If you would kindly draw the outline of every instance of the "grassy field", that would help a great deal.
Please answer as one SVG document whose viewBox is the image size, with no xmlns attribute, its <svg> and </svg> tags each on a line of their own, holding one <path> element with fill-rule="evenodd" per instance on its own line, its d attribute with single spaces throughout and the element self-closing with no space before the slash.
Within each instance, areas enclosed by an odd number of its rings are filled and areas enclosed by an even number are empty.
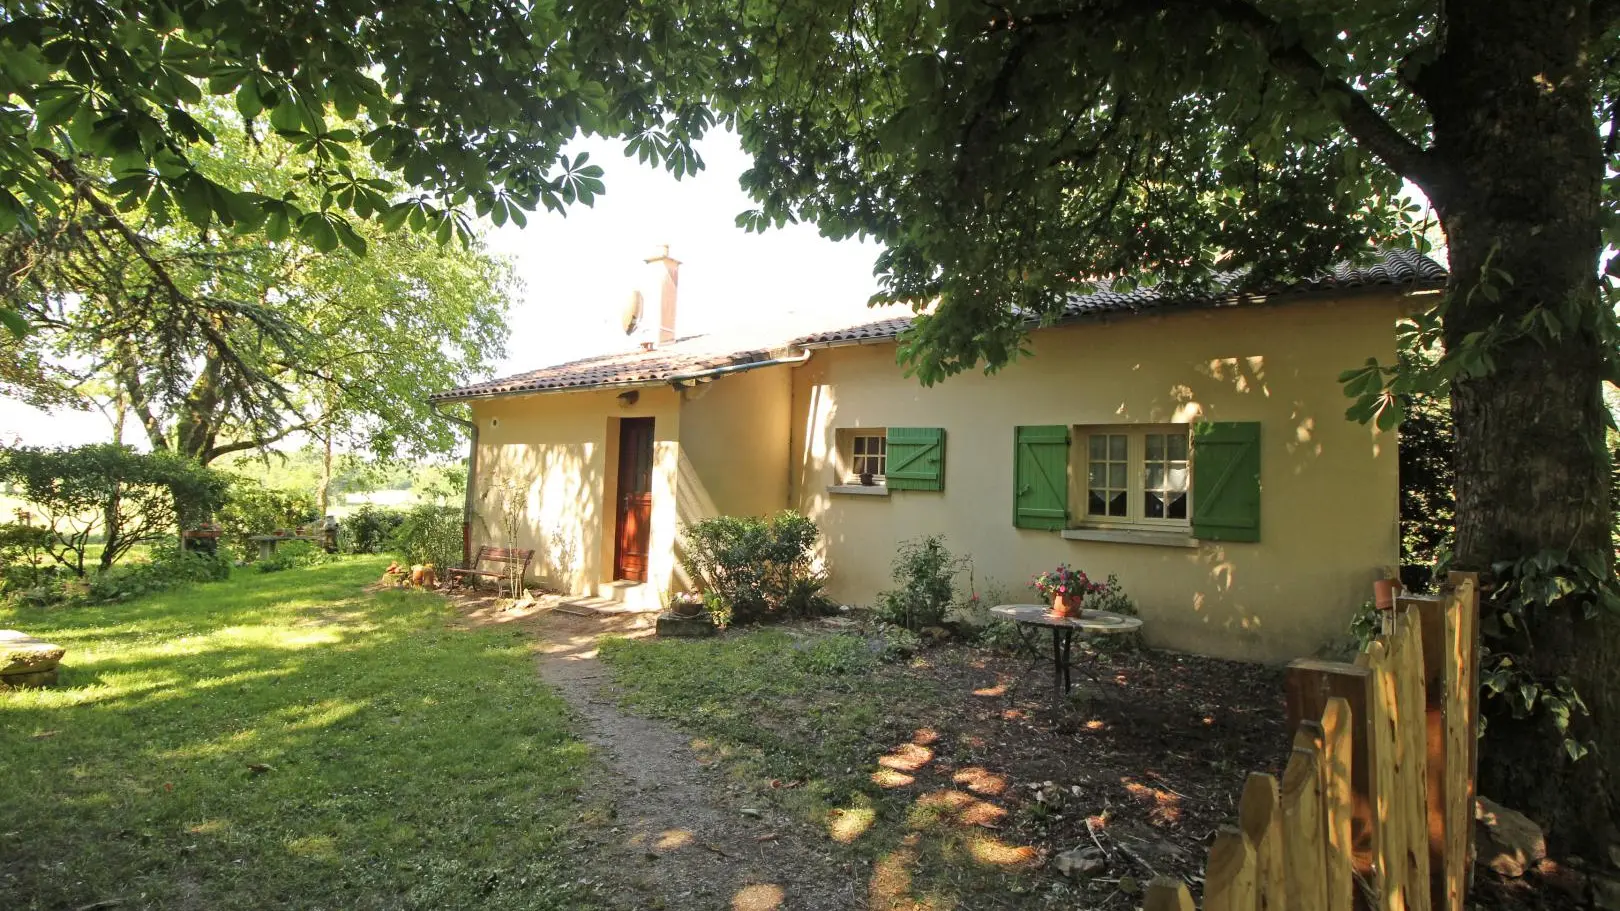
<svg viewBox="0 0 1620 911">
<path fill-rule="evenodd" d="M 441 599 L 408 592 L 363 593 L 387 558 L 358 559 L 272 574 L 238 572 L 231 581 L 190 587 L 119 605 L 51 611 L 0 611 L 0 628 L 19 628 L 69 648 L 60 687 L 0 695 L 0 909 L 54 909 L 94 907 L 209 909 L 590 908 L 592 899 L 573 890 L 569 829 L 589 754 L 568 730 L 565 706 L 538 682 L 528 643 L 509 633 L 450 629 Z"/>
</svg>

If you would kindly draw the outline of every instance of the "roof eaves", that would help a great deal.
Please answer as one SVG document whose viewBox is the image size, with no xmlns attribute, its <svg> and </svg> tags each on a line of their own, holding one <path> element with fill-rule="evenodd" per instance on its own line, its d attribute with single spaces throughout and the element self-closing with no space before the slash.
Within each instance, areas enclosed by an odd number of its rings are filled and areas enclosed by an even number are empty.
<svg viewBox="0 0 1620 911">
<path fill-rule="evenodd" d="M 782 348 L 741 352 L 716 358 L 719 362 L 701 366 L 689 365 L 652 376 L 627 379 L 577 383 L 535 382 L 504 384 L 478 384 L 434 394 L 427 399 L 431 403 L 454 403 L 517 396 L 575 392 L 647 388 L 669 385 L 676 386 L 713 376 L 770 366 L 792 358 L 796 349 L 793 345 Z"/>
</svg>

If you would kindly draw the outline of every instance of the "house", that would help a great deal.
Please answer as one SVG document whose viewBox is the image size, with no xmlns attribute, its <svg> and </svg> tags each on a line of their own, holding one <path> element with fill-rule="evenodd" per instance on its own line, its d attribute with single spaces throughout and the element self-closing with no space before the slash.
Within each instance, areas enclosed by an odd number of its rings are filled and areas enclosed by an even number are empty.
<svg viewBox="0 0 1620 911">
<path fill-rule="evenodd" d="M 1139 607 L 1150 644 L 1224 657 L 1277 661 L 1310 653 L 1340 635 L 1374 579 L 1399 563 L 1396 435 L 1347 421 L 1338 374 L 1371 358 L 1393 362 L 1397 318 L 1444 287 L 1445 269 L 1413 251 L 1385 253 L 1375 262 L 1255 294 L 1170 298 L 1149 289 L 1075 296 L 1057 325 L 1032 331 L 1029 356 L 992 375 L 962 375 L 925 389 L 896 366 L 896 338 L 908 321 L 891 319 L 773 339 L 676 336 L 678 264 L 664 252 L 646 261 L 653 278 L 627 308 L 628 350 L 445 391 L 435 401 L 469 403 L 476 432 L 471 506 L 475 541 L 532 547 L 539 580 L 562 591 L 652 607 L 685 584 L 677 559 L 681 523 L 716 514 L 758 515 L 793 507 L 823 528 L 829 595 L 845 603 L 868 603 L 886 586 L 897 543 L 942 532 L 953 552 L 972 555 L 977 591 L 1016 603 L 1035 600 L 1025 584 L 1033 573 L 1065 561 L 1097 576 L 1116 574 Z"/>
</svg>

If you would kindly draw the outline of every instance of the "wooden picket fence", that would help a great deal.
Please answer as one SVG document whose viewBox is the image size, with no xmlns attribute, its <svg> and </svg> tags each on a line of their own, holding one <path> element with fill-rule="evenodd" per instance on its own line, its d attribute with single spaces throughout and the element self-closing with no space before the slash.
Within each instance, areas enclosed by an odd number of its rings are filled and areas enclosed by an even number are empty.
<svg viewBox="0 0 1620 911">
<path fill-rule="evenodd" d="M 1353 663 L 1300 660 L 1289 666 L 1287 712 L 1295 740 L 1280 785 L 1271 774 L 1251 773 L 1240 797 L 1238 826 L 1222 828 L 1211 847 L 1204 876 L 1204 911 L 1463 911 L 1472 854 L 1474 783 L 1477 755 L 1477 576 L 1453 572 L 1441 596 L 1398 599 L 1375 640 Z M 1182 880 L 1159 876 L 1147 888 L 1144 911 L 1194 911 L 1196 906 Z"/>
</svg>

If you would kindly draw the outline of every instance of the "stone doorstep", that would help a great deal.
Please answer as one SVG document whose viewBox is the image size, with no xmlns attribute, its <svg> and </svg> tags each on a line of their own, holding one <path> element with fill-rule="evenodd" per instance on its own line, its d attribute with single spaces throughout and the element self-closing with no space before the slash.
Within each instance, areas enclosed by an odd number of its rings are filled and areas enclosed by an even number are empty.
<svg viewBox="0 0 1620 911">
<path fill-rule="evenodd" d="M 48 643 L 15 630 L 0 630 L 0 676 L 8 676 L 53 671 L 58 665 L 66 650 L 62 647 Z"/>
</svg>

